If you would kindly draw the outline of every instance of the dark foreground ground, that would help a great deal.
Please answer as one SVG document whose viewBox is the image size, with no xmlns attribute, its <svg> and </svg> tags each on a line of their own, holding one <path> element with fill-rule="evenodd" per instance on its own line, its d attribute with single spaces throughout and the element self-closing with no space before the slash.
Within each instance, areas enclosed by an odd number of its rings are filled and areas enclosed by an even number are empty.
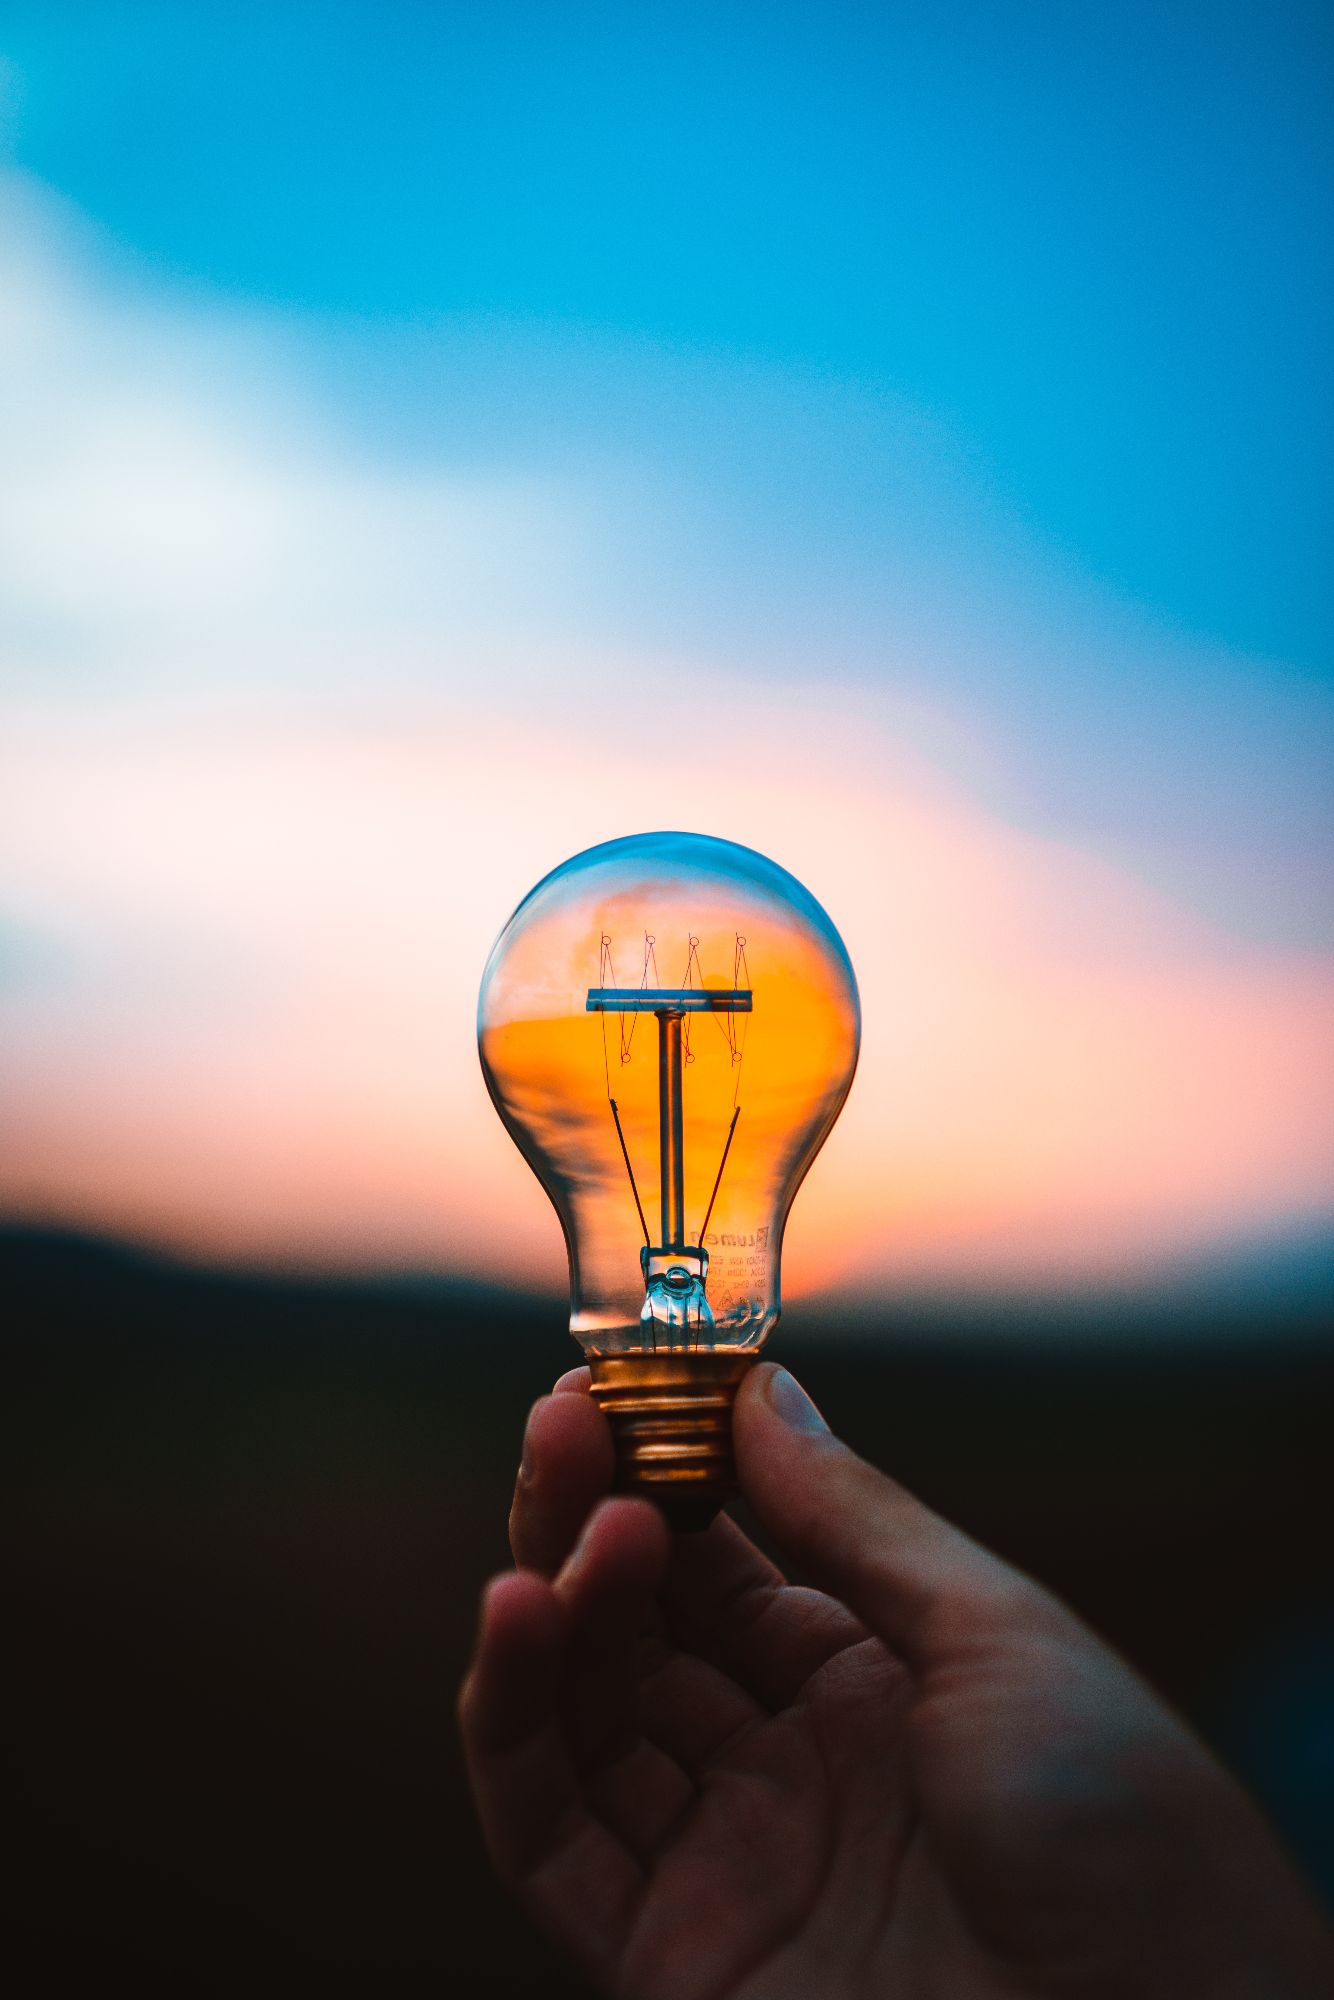
<svg viewBox="0 0 1334 2000">
<path fill-rule="evenodd" d="M 463 1791 L 451 1720 L 480 1581 L 505 1561 L 504 1519 L 526 1406 L 573 1357 L 556 1307 L 451 1289 L 292 1283 L 189 1271 L 107 1246 L 16 1232 L 0 1238 L 0 1297 L 5 1303 L 4 1459 L 14 1495 L 3 1524 L 10 1819 L 22 1846 L 5 1949 L 21 1995 L 94 1993 L 562 1996 L 582 1994 L 491 1885 Z M 793 1313 L 776 1343 L 846 1436 L 975 1533 L 1055 1586 L 1176 1700 L 1262 1797 L 1326 1895 L 1334 1899 L 1334 1519 L 1331 1503 L 1334 1349 L 1304 1308 L 1203 1329 L 1162 1308 L 1112 1337 L 1089 1327 L 1050 1328 L 1039 1344 L 905 1315 L 875 1346 L 849 1344 Z"/>
</svg>

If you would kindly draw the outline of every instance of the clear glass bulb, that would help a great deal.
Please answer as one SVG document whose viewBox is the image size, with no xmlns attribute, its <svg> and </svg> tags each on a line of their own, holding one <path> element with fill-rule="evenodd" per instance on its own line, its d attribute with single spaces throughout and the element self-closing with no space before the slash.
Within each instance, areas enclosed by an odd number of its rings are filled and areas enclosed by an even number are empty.
<svg viewBox="0 0 1334 2000">
<path fill-rule="evenodd" d="M 571 1329 L 592 1365 L 593 1390 L 614 1422 L 622 1484 L 670 1497 L 675 1516 L 712 1513 L 729 1476 L 730 1403 L 741 1375 L 779 1316 L 784 1221 L 798 1186 L 838 1115 L 856 1068 L 860 1026 L 857 986 L 846 950 L 826 912 L 791 875 L 753 850 L 702 835 L 661 831 L 612 841 L 573 857 L 530 891 L 501 933 L 484 972 L 479 1003 L 479 1047 L 484 1074 L 498 1113 L 551 1199 L 565 1232 L 571 1280 Z"/>
</svg>

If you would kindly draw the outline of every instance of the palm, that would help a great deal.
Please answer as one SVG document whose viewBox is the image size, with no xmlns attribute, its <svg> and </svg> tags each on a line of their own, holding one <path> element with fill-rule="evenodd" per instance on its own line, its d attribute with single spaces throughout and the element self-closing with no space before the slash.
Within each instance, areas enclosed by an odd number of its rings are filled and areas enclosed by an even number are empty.
<svg viewBox="0 0 1334 2000">
<path fill-rule="evenodd" d="M 837 1937 L 868 1962 L 880 1956 L 916 1823 L 906 1758 L 909 1688 L 902 1670 L 877 1641 L 855 1638 L 808 1676 L 769 1644 L 762 1663 L 737 1629 L 717 1632 L 712 1661 L 685 1648 L 664 1646 L 650 1673 L 639 1709 L 648 1730 L 615 1766 L 591 1780 L 605 1814 L 610 1791 L 619 1793 L 618 1832 L 643 1868 L 643 1886 L 621 1941 L 616 1985 L 629 1994 L 685 2000 L 855 1991 L 817 1976 L 822 1943 Z M 792 1605 L 793 1612 L 810 1616 L 813 1605 Z"/>
<path fill-rule="evenodd" d="M 575 1675 L 564 1713 L 589 1808 L 618 1845 L 630 1888 L 611 1933 L 603 1930 L 607 1853 L 571 1821 L 569 1846 L 543 1855 L 529 1886 L 540 1913 L 546 1888 L 559 1884 L 558 1928 L 612 1989 L 649 2000 L 787 2000 L 787 1996 L 868 1994 L 978 1996 L 1043 1990 L 1043 1939 L 1058 1905 L 1077 1903 L 1080 1868 L 1068 1848 L 1074 1821 L 1049 1811 L 1033 1772 L 1028 1716 L 1051 1696 L 1056 1670 L 1027 1648 L 1024 1660 L 960 1645 L 954 1666 L 935 1683 L 919 1686 L 879 1640 L 866 1637 L 846 1609 L 818 1593 L 783 1586 L 730 1523 L 704 1545 L 679 1552 L 638 1652 L 637 1731 L 618 1731 L 632 1705 Z M 598 1911 L 598 1936 L 571 1934 L 569 1913 Z M 636 1677 L 621 1656 L 620 1684 Z"/>
<path fill-rule="evenodd" d="M 737 1719 L 755 1696 L 685 1651 L 668 1656 L 658 1673 L 700 1691 L 694 1726 L 708 1749 L 696 1757 L 679 1738 L 673 1741 L 694 1794 L 654 1844 L 649 1825 L 643 1890 L 623 1942 L 616 1983 L 626 1992 L 680 2000 L 826 1994 L 831 1998 L 878 1985 L 877 1975 L 936 1893 L 918 1864 L 919 1820 L 909 1769 L 910 1688 L 902 1669 L 876 1640 L 855 1640 L 821 1665 L 777 1712 Z M 667 1752 L 644 1741 L 629 1754 L 641 1767 Z M 829 1972 L 836 1944 L 840 1972 Z M 769 1679 L 781 1670 L 771 1653 Z"/>
</svg>

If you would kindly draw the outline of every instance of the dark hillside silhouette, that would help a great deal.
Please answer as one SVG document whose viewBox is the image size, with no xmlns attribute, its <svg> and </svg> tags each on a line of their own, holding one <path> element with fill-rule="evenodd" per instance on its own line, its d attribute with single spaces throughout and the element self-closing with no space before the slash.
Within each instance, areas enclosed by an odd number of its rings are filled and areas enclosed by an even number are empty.
<svg viewBox="0 0 1334 2000">
<path fill-rule="evenodd" d="M 141 1993 L 581 1993 L 490 1883 L 463 1793 L 451 1717 L 480 1581 L 506 1560 L 503 1524 L 526 1407 L 575 1356 L 557 1303 L 443 1282 L 336 1283 L 213 1272 L 74 1237 L 14 1230 L 1 1239 L 5 1317 L 4 1457 L 13 1496 L 5 1512 L 6 1700 L 21 1855 L 14 1905 L 24 1952 L 41 1970 L 24 1992 L 87 1992 L 128 1976 Z M 1222 1308 L 1215 1338 L 1179 1298 L 1139 1302 L 1117 1332 L 1085 1315 L 1048 1313 L 1039 1342 L 1024 1340 L 1021 1318 L 908 1307 L 843 1341 L 834 1318 L 793 1311 L 774 1342 L 850 1440 L 964 1525 L 1056 1587 L 1182 1705 L 1267 1802 L 1327 1895 L 1334 1892 L 1334 1543 L 1329 1533 L 1334 1354 L 1305 1290 L 1264 1312 Z"/>
</svg>

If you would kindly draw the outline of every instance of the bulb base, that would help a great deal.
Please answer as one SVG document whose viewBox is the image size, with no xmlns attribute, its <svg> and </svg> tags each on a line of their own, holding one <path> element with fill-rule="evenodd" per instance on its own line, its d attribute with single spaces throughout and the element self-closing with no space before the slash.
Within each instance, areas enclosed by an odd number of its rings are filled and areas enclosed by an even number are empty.
<svg viewBox="0 0 1334 2000">
<path fill-rule="evenodd" d="M 708 1527 L 736 1483 L 732 1444 L 732 1407 L 739 1384 L 758 1356 L 755 1350 L 736 1352 L 678 1350 L 672 1353 L 644 1353 L 590 1357 L 591 1395 L 611 1424 L 616 1455 L 615 1491 L 648 1497 L 660 1508 L 672 1528 L 686 1533 Z"/>
</svg>

